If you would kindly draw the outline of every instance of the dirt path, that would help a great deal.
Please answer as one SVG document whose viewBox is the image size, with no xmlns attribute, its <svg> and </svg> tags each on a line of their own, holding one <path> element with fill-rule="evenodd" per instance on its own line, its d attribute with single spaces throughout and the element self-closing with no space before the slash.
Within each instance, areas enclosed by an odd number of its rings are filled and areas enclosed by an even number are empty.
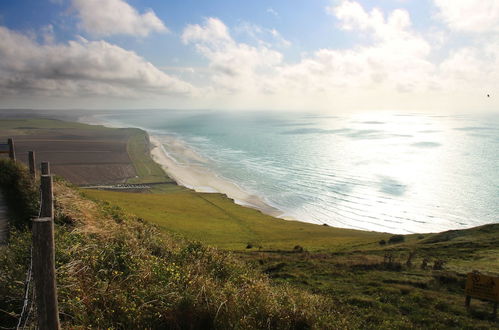
<svg viewBox="0 0 499 330">
<path fill-rule="evenodd" d="M 0 244 L 4 244 L 7 242 L 8 234 L 8 226 L 7 213 L 7 209 L 1 190 L 0 193 Z"/>
</svg>

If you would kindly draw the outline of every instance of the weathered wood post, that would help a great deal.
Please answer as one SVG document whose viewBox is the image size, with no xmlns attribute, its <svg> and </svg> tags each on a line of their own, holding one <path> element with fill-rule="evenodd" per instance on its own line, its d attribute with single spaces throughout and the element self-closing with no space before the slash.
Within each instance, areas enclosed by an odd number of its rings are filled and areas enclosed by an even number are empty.
<svg viewBox="0 0 499 330">
<path fill-rule="evenodd" d="M 50 173 L 50 167 L 49 162 L 42 162 L 41 165 L 41 175 L 49 175 Z"/>
<path fill-rule="evenodd" d="M 54 236 L 53 219 L 49 217 L 45 217 L 35 219 L 32 224 L 33 252 L 33 273 L 35 284 L 35 289 L 38 319 L 38 328 L 42 330 L 56 330 L 60 329 L 57 299 L 57 291 L 55 279 L 55 253 Z"/>
<path fill-rule="evenodd" d="M 52 176 L 48 175 L 41 175 L 41 211 L 40 218 L 34 219 L 32 227 L 33 253 L 33 274 L 35 285 L 36 300 L 38 315 L 38 328 L 44 330 L 60 329 L 59 317 L 58 310 L 55 263 L 55 253 L 54 230 L 53 217 L 54 219 L 53 202 L 53 186 Z M 45 166 L 45 171 L 49 168 Z"/>
<path fill-rule="evenodd" d="M 28 152 L 29 170 L 32 177 L 33 178 L 37 177 L 36 176 L 35 156 L 35 155 L 34 151 L 30 151 Z"/>
<path fill-rule="evenodd" d="M 41 181 L 41 210 L 40 217 L 49 217 L 53 219 L 54 214 L 53 213 L 53 181 L 51 175 L 42 175 L 40 179 Z"/>
<path fill-rule="evenodd" d="M 9 151 L 9 156 L 11 160 L 15 162 L 16 160 L 16 158 L 14 146 L 14 142 L 12 138 L 10 138 L 8 139 Z"/>
</svg>

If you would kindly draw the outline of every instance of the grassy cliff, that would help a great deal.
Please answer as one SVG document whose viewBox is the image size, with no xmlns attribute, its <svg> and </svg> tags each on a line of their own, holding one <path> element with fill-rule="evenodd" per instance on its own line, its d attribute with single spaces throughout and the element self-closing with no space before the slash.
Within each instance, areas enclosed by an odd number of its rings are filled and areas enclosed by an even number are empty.
<svg viewBox="0 0 499 330">
<path fill-rule="evenodd" d="M 95 202 L 82 197 L 78 191 L 63 181 L 57 180 L 55 187 L 55 228 L 57 277 L 61 322 L 65 328 L 110 328 L 231 329 L 235 328 L 248 329 L 270 328 L 275 329 L 342 328 L 354 325 L 357 319 L 347 311 L 335 305 L 330 298 L 287 285 L 274 285 L 267 276 L 229 253 L 205 246 L 200 243 L 161 233 L 156 227 L 105 202 Z M 13 230 L 9 246 L 0 247 L 0 319 L 2 326 L 15 326 L 22 304 L 25 272 L 29 262 L 30 232 L 25 230 Z"/>
<path fill-rule="evenodd" d="M 97 200 L 106 200 L 112 205 L 117 205 L 158 226 L 162 231 L 179 234 L 185 237 L 194 237 L 211 246 L 233 250 L 238 257 L 271 278 L 274 283 L 289 285 L 329 298 L 337 305 L 345 306 L 356 319 L 351 328 L 481 328 L 486 329 L 497 326 L 498 322 L 491 319 L 492 305 L 486 302 L 473 301 L 473 309 L 468 312 L 464 306 L 464 287 L 466 273 L 476 270 L 486 273 L 499 275 L 499 223 L 463 230 L 429 234 L 405 235 L 394 235 L 341 229 L 276 219 L 234 204 L 223 195 L 211 194 L 199 194 L 194 192 L 141 194 L 95 191 L 86 191 L 85 194 Z"/>
<path fill-rule="evenodd" d="M 118 192 L 89 190 L 85 191 L 86 195 L 94 199 L 107 201 L 137 215 L 167 232 L 171 232 L 201 241 L 207 244 L 222 248 L 234 250 L 245 250 L 249 245 L 256 249 L 278 249 L 289 250 L 298 245 L 315 250 L 329 248 L 339 250 L 361 245 L 368 245 L 377 246 L 379 240 L 390 236 L 386 234 L 321 226 L 295 221 L 288 221 L 268 216 L 256 210 L 238 205 L 224 195 L 220 194 L 197 193 L 190 190 L 184 189 L 178 191 L 163 193 L 133 194 Z"/>
</svg>

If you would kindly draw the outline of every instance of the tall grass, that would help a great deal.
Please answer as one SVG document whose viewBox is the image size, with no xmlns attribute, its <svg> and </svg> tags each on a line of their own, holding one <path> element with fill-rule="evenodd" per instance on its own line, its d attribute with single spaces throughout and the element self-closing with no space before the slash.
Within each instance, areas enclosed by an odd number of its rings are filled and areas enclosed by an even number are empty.
<svg viewBox="0 0 499 330">
<path fill-rule="evenodd" d="M 162 233 L 155 227 L 106 203 L 97 203 L 84 198 L 76 191 L 64 182 L 55 181 L 56 262 L 60 315 L 63 326 L 67 328 L 111 328 L 222 329 L 310 329 L 345 328 L 354 325 L 356 319 L 334 304 L 332 300 L 321 295 L 316 295 L 285 285 L 273 285 L 267 277 L 246 263 L 228 253 L 190 241 Z M 23 280 L 29 254 L 29 231 L 15 230 L 10 245 L 2 250 L 0 284 L 0 321 L 7 326 L 12 325 L 22 306 Z"/>
<path fill-rule="evenodd" d="M 108 204 L 98 204 L 82 198 L 67 186 L 59 185 L 57 191 L 57 222 L 66 223 L 57 227 L 56 239 L 57 243 L 58 277 L 61 309 L 64 323 L 69 326 L 128 328 L 215 329 L 281 329 L 340 328 L 352 323 L 339 312 L 330 299 L 286 286 L 273 286 L 267 277 L 229 253 L 205 246 L 199 243 L 163 234 L 158 229 Z"/>
</svg>

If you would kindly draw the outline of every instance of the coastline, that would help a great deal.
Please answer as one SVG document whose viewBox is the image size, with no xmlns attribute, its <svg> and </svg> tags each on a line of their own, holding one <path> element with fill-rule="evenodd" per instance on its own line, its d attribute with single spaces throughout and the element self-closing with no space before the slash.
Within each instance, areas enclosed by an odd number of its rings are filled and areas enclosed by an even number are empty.
<svg viewBox="0 0 499 330">
<path fill-rule="evenodd" d="M 256 196 L 243 192 L 239 198 L 224 191 L 227 187 L 223 185 L 217 189 L 211 188 L 207 185 L 200 184 L 197 186 L 192 185 L 187 181 L 182 181 L 182 176 L 176 176 L 171 169 L 167 171 L 169 176 L 176 181 L 179 185 L 201 192 L 219 193 L 223 195 L 227 195 L 234 203 L 250 208 L 257 209 L 266 214 L 283 219 L 289 220 L 293 220 L 305 223 L 313 223 L 308 221 L 304 220 L 299 216 L 289 216 L 283 208 L 274 207 L 263 199 Z M 139 126 L 133 125 L 133 126 L 118 122 L 109 122 L 105 116 L 97 115 L 90 115 L 86 114 L 85 116 L 75 116 L 71 118 L 71 122 L 79 122 L 92 125 L 99 125 L 114 128 L 119 128 L 134 127 L 139 129 L 149 136 L 152 136 L 154 141 L 156 136 L 165 137 L 170 137 L 178 142 L 190 152 L 195 153 L 196 149 L 191 148 L 180 139 L 176 138 L 176 134 L 166 134 L 161 131 L 150 130 Z M 478 226 L 496 223 L 494 222 L 487 222 L 482 224 L 476 224 L 472 226 L 464 228 L 446 228 L 438 230 L 421 230 L 408 233 L 405 232 L 401 234 L 429 233 L 434 233 L 443 232 L 449 230 L 457 230 L 473 228 Z M 347 228 L 365 231 L 388 232 L 394 234 L 400 233 L 387 230 L 380 230 L 364 228 L 354 228 L 335 225 L 328 226 L 339 228 Z M 166 158 L 175 163 L 175 157 L 172 159 L 168 158 L 168 154 L 164 151 L 165 147 L 170 152 L 171 145 L 165 145 L 164 149 L 159 142 L 159 144 L 157 152 L 163 153 Z M 144 141 L 142 154 L 153 149 L 155 145 L 150 141 Z M 153 158 L 152 154 L 149 158 L 145 155 L 144 159 L 148 159 L 150 163 L 156 163 L 158 167 L 164 168 L 165 164 L 159 164 L 161 158 Z M 215 179 L 219 180 L 230 181 L 218 176 L 213 172 Z M 204 173 L 202 170 L 197 176 L 204 178 Z M 187 162 L 189 168 L 182 168 L 185 170 L 189 170 L 192 162 Z M 182 165 L 182 159 L 175 164 Z M 235 188 L 241 190 L 236 183 Z M 203 161 L 212 161 L 209 159 L 203 159 Z M 183 167 L 178 165 L 177 169 Z M 252 198 L 256 197 L 256 202 Z M 198 163 L 194 161 L 194 165 Z M 315 223 L 321 225 L 323 223 Z"/>
<path fill-rule="evenodd" d="M 265 203 L 261 198 L 256 195 L 248 193 L 235 184 L 227 180 L 222 179 L 212 172 L 200 166 L 191 164 L 187 166 L 179 163 L 170 155 L 164 147 L 164 143 L 168 143 L 164 137 L 153 135 L 146 131 L 149 135 L 150 147 L 150 153 L 153 160 L 164 169 L 168 176 L 180 185 L 201 193 L 221 193 L 234 200 L 235 203 L 246 207 L 253 208 L 259 210 L 265 214 L 289 220 L 293 219 L 283 216 L 284 212 Z M 188 149 L 184 149 L 177 145 L 176 151 L 182 153 L 191 158 L 200 157 Z"/>
<path fill-rule="evenodd" d="M 198 163 L 206 162 L 206 160 L 175 138 L 164 135 L 160 136 L 142 127 L 135 127 L 146 132 L 149 138 L 149 145 L 150 155 L 153 161 L 157 163 L 165 172 L 169 177 L 179 185 L 200 193 L 218 193 L 223 194 L 234 201 L 236 204 L 258 210 L 267 215 L 287 220 L 298 220 L 285 214 L 286 212 L 270 205 L 257 195 L 248 193 L 236 184 L 226 179 L 218 177 L 218 175 L 199 165 L 194 164 L 184 165 L 176 161 L 164 147 L 166 143 L 176 154 Z M 77 121 L 83 123 L 93 125 L 100 125 L 112 128 L 119 128 L 130 127 L 125 125 L 117 125 L 98 118 L 94 115 L 78 117 Z"/>
<path fill-rule="evenodd" d="M 458 222 L 441 212 L 438 205 L 435 212 L 424 213 L 418 209 L 406 209 L 402 199 L 397 205 L 398 197 L 391 191 L 382 189 L 390 189 L 394 186 L 401 187 L 396 180 L 384 182 L 384 178 L 374 178 L 371 185 L 376 197 L 381 191 L 382 197 L 381 201 L 364 197 L 359 203 L 359 198 L 350 203 L 343 203 L 341 208 L 310 209 L 315 212 L 306 213 L 309 209 L 301 207 L 302 204 L 276 204 L 265 199 L 266 195 L 257 189 L 252 189 L 253 185 L 241 185 L 247 181 L 237 181 L 238 175 L 228 176 L 232 180 L 219 173 L 226 173 L 232 175 L 231 166 L 237 166 L 238 157 L 230 158 L 231 163 L 227 163 L 227 167 L 221 167 L 215 160 L 221 151 L 212 144 L 202 141 L 190 140 L 191 135 L 186 134 L 184 139 L 183 131 L 177 134 L 175 129 L 165 131 L 161 129 L 162 125 L 148 125 L 146 120 L 142 125 L 150 128 L 141 127 L 141 121 L 122 122 L 121 116 L 108 117 L 95 114 L 94 118 L 80 118 L 87 122 L 92 119 L 91 123 L 112 127 L 136 127 L 149 135 L 149 150 L 151 159 L 157 164 L 175 181 L 180 185 L 201 193 L 218 193 L 226 195 L 237 204 L 259 210 L 264 213 L 279 218 L 321 225 L 326 224 L 333 227 L 401 234 L 425 233 L 470 228 L 480 224 L 465 222 Z M 392 216 L 386 206 L 391 205 L 400 206 L 399 212 Z M 364 209 L 349 206 L 358 204 L 370 207 L 366 216 L 362 217 Z M 341 191 L 333 197 L 341 202 L 343 197 Z M 385 202 L 385 200 L 396 201 L 391 204 Z M 344 216 L 344 221 L 337 221 L 336 216 L 342 220 Z M 289 189 L 294 189 L 294 185 L 289 185 Z M 346 176 L 343 181 L 350 182 Z M 202 149 L 206 143 L 208 148 Z"/>
</svg>

